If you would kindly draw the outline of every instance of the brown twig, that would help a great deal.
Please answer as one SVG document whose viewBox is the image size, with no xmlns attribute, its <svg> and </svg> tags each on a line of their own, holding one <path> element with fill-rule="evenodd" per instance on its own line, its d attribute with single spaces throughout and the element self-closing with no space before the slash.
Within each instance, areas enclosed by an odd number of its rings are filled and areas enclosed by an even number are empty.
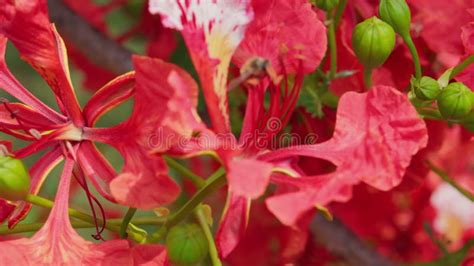
<svg viewBox="0 0 474 266">
<path fill-rule="evenodd" d="M 49 13 L 51 19 L 55 24 L 61 35 L 76 48 L 81 50 L 88 59 L 95 64 L 116 74 L 121 74 L 132 70 L 131 52 L 126 49 L 122 46 L 95 29 L 86 21 L 75 13 L 60 0 L 48 0 Z"/>
<path fill-rule="evenodd" d="M 132 69 L 131 52 L 127 50 L 106 36 L 96 30 L 59 0 L 48 0 L 50 15 L 62 35 L 77 48 L 81 50 L 90 60 L 98 65 L 115 73 L 120 74 Z M 324 219 L 321 215 L 317 215 L 314 219 L 311 226 L 311 230 L 318 242 L 324 246 L 335 255 L 342 257 L 352 265 L 375 266 L 391 266 L 395 264 L 379 254 L 371 247 L 366 243 L 361 240 L 345 226 L 337 220 L 330 222 Z"/>
<path fill-rule="evenodd" d="M 358 266 L 393 266 L 397 264 L 384 257 L 365 242 L 358 238 L 354 233 L 338 220 L 328 221 L 321 215 L 316 215 L 311 224 L 311 231 L 318 243 L 324 246 L 327 250 L 333 254 L 343 258 L 351 265 Z"/>
</svg>

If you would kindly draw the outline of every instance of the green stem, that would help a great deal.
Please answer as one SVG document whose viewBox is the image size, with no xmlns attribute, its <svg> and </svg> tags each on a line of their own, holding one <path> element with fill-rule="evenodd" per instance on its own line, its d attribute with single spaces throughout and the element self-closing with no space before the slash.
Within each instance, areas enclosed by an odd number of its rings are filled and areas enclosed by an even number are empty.
<svg viewBox="0 0 474 266">
<path fill-rule="evenodd" d="M 54 205 L 54 202 L 39 196 L 31 194 L 30 194 L 26 197 L 25 201 L 26 201 L 34 205 L 35 205 L 51 209 Z M 72 208 L 68 208 L 68 212 L 70 216 L 86 222 L 91 224 L 95 226 L 95 218 L 87 214 L 81 212 Z M 104 227 L 108 229 L 108 230 L 119 233 L 120 227 L 111 223 L 107 222 Z M 99 224 L 103 224 L 103 220 L 99 219 L 97 219 L 97 220 Z"/>
<path fill-rule="evenodd" d="M 467 190 L 462 187 L 445 172 L 441 169 L 433 165 L 431 162 L 427 161 L 427 163 L 430 169 L 443 179 L 443 180 L 449 184 L 457 190 L 471 201 L 474 202 L 474 194 L 471 193 Z"/>
<path fill-rule="evenodd" d="M 337 7 L 335 14 L 334 23 L 336 28 L 337 28 L 340 22 L 341 18 L 343 14 L 348 1 L 346 0 L 340 0 L 339 5 Z"/>
<path fill-rule="evenodd" d="M 213 266 L 222 266 L 222 262 L 220 260 L 217 249 L 215 244 L 213 235 L 207 222 L 207 220 L 201 205 L 196 208 L 195 213 L 197 219 L 200 225 L 203 230 L 209 244 L 209 253 L 212 263 Z"/>
<path fill-rule="evenodd" d="M 36 195 L 30 194 L 26 197 L 25 201 L 26 201 L 34 205 L 52 209 L 54 205 L 54 202 L 42 197 Z M 69 208 L 68 211 L 69 215 L 72 217 L 94 224 L 94 217 L 71 208 Z M 101 221 L 99 220 L 99 222 L 103 222 Z"/>
<path fill-rule="evenodd" d="M 364 78 L 364 83 L 367 91 L 368 90 L 372 87 L 372 75 L 373 69 L 369 68 L 364 68 L 363 74 Z"/>
<path fill-rule="evenodd" d="M 130 222 L 137 210 L 136 208 L 129 208 L 124 218 L 120 227 L 119 236 L 123 239 L 127 238 L 127 229 Z"/>
<path fill-rule="evenodd" d="M 167 220 L 167 217 L 142 217 L 134 219 L 133 220 L 132 218 L 131 223 L 138 226 L 139 225 L 156 225 L 165 224 Z M 115 220 L 116 219 L 112 220 L 108 220 L 113 224 L 121 224 L 123 220 L 119 219 Z"/>
<path fill-rule="evenodd" d="M 189 215 L 208 195 L 216 191 L 226 184 L 225 172 L 225 168 L 220 168 L 210 176 L 206 182 L 206 185 L 199 190 L 194 196 L 175 213 L 171 215 L 167 223 L 167 227 L 171 227 L 177 224 Z"/>
<path fill-rule="evenodd" d="M 452 79 L 459 74 L 464 71 L 467 67 L 473 63 L 474 63 L 474 54 L 466 58 L 460 63 L 455 67 L 453 69 L 450 76 L 450 80 Z"/>
<path fill-rule="evenodd" d="M 335 32 L 335 22 L 332 16 L 331 12 L 327 12 L 330 22 L 328 30 L 328 42 L 330 53 L 330 67 L 329 78 L 330 80 L 334 79 L 335 76 L 337 71 L 337 46 Z"/>
<path fill-rule="evenodd" d="M 43 227 L 44 223 L 34 223 L 30 224 L 20 224 L 16 225 L 13 229 L 8 228 L 8 225 L 4 225 L 0 226 L 0 235 L 4 235 L 22 233 L 31 232 L 35 232 L 39 230 Z M 82 221 L 72 221 L 71 223 L 74 228 L 91 228 L 95 227 L 95 225 Z"/>
<path fill-rule="evenodd" d="M 163 157 L 168 165 L 182 175 L 190 179 L 196 186 L 196 187 L 201 188 L 205 185 L 205 181 L 204 178 L 203 178 L 189 170 L 189 169 L 185 167 L 175 160 L 167 156 L 163 156 Z"/>
<path fill-rule="evenodd" d="M 438 248 L 444 255 L 448 255 L 449 253 L 449 252 L 443 242 L 438 239 L 435 235 L 433 230 L 429 223 L 425 222 L 423 225 L 424 228 L 430 239 Z"/>
<path fill-rule="evenodd" d="M 411 53 L 414 64 L 415 70 L 415 78 L 418 80 L 420 80 L 422 76 L 422 71 L 420 62 L 419 55 L 417 51 L 416 47 L 410 35 L 409 34 L 406 36 L 402 36 L 402 37 L 410 52 Z"/>
<path fill-rule="evenodd" d="M 20 224 L 16 225 L 13 229 L 9 229 L 7 225 L 0 226 L 0 235 L 12 234 L 28 232 L 37 231 L 45 224 L 43 223 L 34 223 L 32 224 Z M 150 217 L 141 217 L 130 221 L 135 225 L 155 225 L 166 224 L 166 218 Z M 71 221 L 72 226 L 75 228 L 94 228 L 96 224 L 92 223 L 83 221 Z M 117 229 L 123 222 L 123 219 L 111 219 L 106 222 Z M 111 231 L 118 232 L 118 229 Z"/>
</svg>

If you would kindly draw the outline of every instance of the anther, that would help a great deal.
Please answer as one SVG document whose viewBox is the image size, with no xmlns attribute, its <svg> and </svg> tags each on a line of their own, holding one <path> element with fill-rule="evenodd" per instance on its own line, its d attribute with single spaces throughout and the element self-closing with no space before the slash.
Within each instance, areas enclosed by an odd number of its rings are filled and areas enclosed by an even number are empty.
<svg viewBox="0 0 474 266">
<path fill-rule="evenodd" d="M 29 129 L 28 131 L 30 135 L 34 137 L 35 139 L 40 140 L 42 136 L 40 132 L 38 130 L 34 129 Z"/>
</svg>

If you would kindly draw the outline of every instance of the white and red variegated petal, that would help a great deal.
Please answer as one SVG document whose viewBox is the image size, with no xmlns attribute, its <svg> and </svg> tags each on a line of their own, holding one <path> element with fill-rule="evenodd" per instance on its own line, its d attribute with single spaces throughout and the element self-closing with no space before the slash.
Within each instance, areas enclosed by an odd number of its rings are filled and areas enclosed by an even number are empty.
<svg viewBox="0 0 474 266">
<path fill-rule="evenodd" d="M 181 31 L 190 52 L 192 59 L 201 81 L 208 109 L 214 129 L 219 133 L 230 133 L 230 126 L 227 99 L 227 85 L 228 69 L 232 56 L 244 37 L 246 28 L 253 18 L 253 11 L 249 0 L 218 0 L 214 1 L 184 0 L 150 0 L 149 9 L 152 14 L 161 14 L 163 25 Z"/>
</svg>

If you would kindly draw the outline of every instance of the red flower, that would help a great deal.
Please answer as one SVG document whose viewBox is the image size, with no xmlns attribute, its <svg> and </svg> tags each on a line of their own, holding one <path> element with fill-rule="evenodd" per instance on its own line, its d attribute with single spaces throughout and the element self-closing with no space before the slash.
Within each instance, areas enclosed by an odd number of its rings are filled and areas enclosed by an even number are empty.
<svg viewBox="0 0 474 266">
<path fill-rule="evenodd" d="M 151 263 L 154 265 L 165 265 L 166 261 L 166 251 L 164 247 L 159 245 L 149 245 L 133 247 L 125 240 L 115 240 L 109 241 L 99 244 L 94 244 L 81 238 L 72 227 L 69 219 L 68 210 L 68 205 L 70 185 L 74 164 L 74 160 L 69 157 L 66 160 L 55 200 L 55 204 L 44 226 L 30 238 L 22 238 L 0 242 L 0 247 L 3 251 L 0 255 L 0 264 L 5 265 L 15 264 L 24 265 L 68 265 L 72 264 L 89 265 L 110 265 L 118 263 L 122 265 L 142 265 L 146 263 Z"/>
<path fill-rule="evenodd" d="M 292 5 L 292 9 L 274 9 L 282 12 L 281 17 L 266 15 L 265 11 L 273 14 L 272 7 L 285 6 L 283 2 L 275 2 L 268 8 L 260 8 L 264 5 L 255 0 L 254 4 L 256 19 L 249 25 L 246 38 L 239 49 L 235 59 L 237 64 L 243 66 L 246 61 L 256 56 L 269 60 L 276 68 L 279 74 L 296 73 L 295 85 L 280 92 L 279 85 L 273 85 L 266 79 L 253 87 L 249 87 L 249 98 L 241 136 L 235 149 L 216 148 L 228 172 L 229 190 L 227 205 L 216 238 L 221 257 L 227 256 L 242 236 L 246 226 L 251 199 L 260 197 L 270 181 L 280 185 L 281 189 L 293 188 L 297 190 L 278 195 L 267 200 L 268 207 L 284 224 L 293 225 L 302 214 L 317 204 L 324 205 L 335 200 L 349 200 L 352 186 L 362 181 L 382 190 L 388 190 L 399 184 L 412 156 L 420 149 L 426 145 L 427 138 L 425 125 L 407 99 L 401 94 L 388 87 L 379 87 L 368 93 L 360 95 L 348 93 L 341 100 L 338 113 L 336 132 L 331 140 L 318 145 L 300 146 L 263 153 L 257 144 L 262 141 L 269 140 L 286 124 L 287 118 L 294 108 L 292 101 L 298 97 L 303 73 L 312 71 L 318 64 L 324 52 L 325 40 L 324 28 L 308 5 L 298 2 L 302 6 Z M 151 9 L 162 13 L 165 23 L 181 30 L 185 38 L 195 37 L 193 45 L 188 40 L 188 46 L 192 53 L 197 51 L 196 43 L 207 44 L 202 39 L 202 28 L 193 24 L 183 24 L 191 14 L 195 14 L 193 22 L 207 21 L 197 10 L 206 4 L 183 3 L 171 1 L 168 6 L 151 5 Z M 330 161 L 339 167 L 335 172 L 327 175 L 312 177 L 287 177 L 283 175 L 271 175 L 279 165 L 295 176 L 299 176 L 284 159 L 294 155 L 302 155 L 322 158 Z M 310 37 L 299 40 L 303 46 L 313 46 L 314 54 L 302 54 L 294 40 L 274 29 L 290 17 L 294 18 L 285 30 L 293 32 L 295 28 L 303 29 L 301 35 Z M 269 88 L 271 103 L 268 111 L 262 106 L 264 95 Z M 268 133 L 262 137 L 247 138 L 246 134 L 254 133 L 254 131 Z M 193 55 L 194 61 L 197 69 L 208 69 Z M 281 124 L 274 128 L 267 124 L 277 118 Z M 289 48 L 285 49 L 269 49 L 277 44 Z M 212 43 L 208 43 L 208 48 L 204 47 L 200 51 L 212 49 Z M 265 51 L 265 45 L 258 46 L 257 44 L 268 44 L 270 48 Z M 314 32 L 314 35 L 304 35 L 304 32 Z M 204 93 L 209 106 L 209 94 Z M 215 79 L 218 72 L 210 72 Z M 365 161 L 356 161 L 355 158 L 360 158 Z M 208 61 L 213 57 L 206 55 Z M 218 20 L 225 26 L 226 22 Z M 362 168 L 366 164 L 370 167 Z M 345 159 L 352 156 L 351 160 Z"/>
<path fill-rule="evenodd" d="M 107 143 L 117 148 L 125 159 L 125 166 L 121 173 L 110 184 L 112 194 L 119 203 L 129 206 L 148 209 L 156 207 L 173 201 L 179 195 L 179 186 L 167 176 L 168 169 L 163 159 L 153 153 L 163 153 L 184 138 L 190 139 L 194 131 L 203 127 L 196 112 L 197 100 L 197 85 L 187 73 L 178 67 L 160 60 L 143 57 L 133 57 L 136 71 L 135 103 L 133 113 L 129 119 L 116 127 L 108 128 L 84 128 L 83 138 Z M 97 104 L 103 100 L 100 96 L 103 91 L 98 91 Z M 160 193 L 157 193 L 157 188 L 161 188 Z M 88 110 L 87 105 L 83 111 Z M 160 76 L 155 75 L 160 72 Z M 84 156 L 86 161 L 88 156 Z"/>
<path fill-rule="evenodd" d="M 125 74 L 108 83 L 94 95 L 81 111 L 69 78 L 66 53 L 62 40 L 48 20 L 45 0 L 24 2 L 20 1 L 6 3 L 0 6 L 0 13 L 4 19 L 0 23 L 0 52 L 2 56 L 0 63 L 0 87 L 24 104 L 3 102 L 0 108 L 0 127 L 1 131 L 21 139 L 31 141 L 30 145 L 15 152 L 15 156 L 21 158 L 44 149 L 50 149 L 31 169 L 31 193 L 36 195 L 50 170 L 59 163 L 64 153 L 70 154 L 78 163 L 100 193 L 109 200 L 136 207 L 151 208 L 172 202 L 179 195 L 179 187 L 167 175 L 167 167 L 161 158 L 150 154 L 165 150 L 168 146 L 164 145 L 171 133 L 177 133 L 181 136 L 190 136 L 194 126 L 198 126 L 200 121 L 190 122 L 195 117 L 194 110 L 197 103 L 196 86 L 189 86 L 189 76 L 179 77 L 183 72 L 160 61 L 136 57 L 135 64 L 138 70 L 136 82 L 134 73 Z M 49 84 L 55 94 L 61 113 L 55 111 L 40 101 L 21 85 L 9 71 L 3 58 L 5 50 L 7 38 L 16 46 L 23 58 L 31 64 Z M 97 129 L 93 127 L 98 119 L 108 111 L 133 96 L 137 96 L 133 116 L 121 125 L 108 129 Z M 95 147 L 92 141 L 103 141 L 116 146 L 124 156 L 126 163 L 123 173 L 116 178 L 116 173 L 106 160 Z M 11 216 L 8 225 L 13 226 L 27 214 L 32 205 L 22 202 Z M 163 87 L 149 86 L 157 81 L 162 86 L 172 83 L 179 89 L 159 91 Z M 148 71 L 162 69 L 166 76 L 165 80 Z M 151 109 L 162 115 L 148 115 Z M 142 193 L 130 193 L 142 188 Z M 161 137 L 153 141 L 153 136 Z M 156 146 L 162 146 L 159 151 Z"/>
<path fill-rule="evenodd" d="M 449 67 L 457 64 L 464 52 L 461 37 L 461 28 L 471 20 L 469 11 L 474 5 L 473 0 L 457 0 L 448 2 L 436 0 L 413 0 L 408 2 L 413 6 L 415 10 L 413 18 L 413 23 L 421 28 L 420 33 L 426 44 L 432 51 L 436 53 L 436 59 L 446 66 Z"/>
<path fill-rule="evenodd" d="M 427 133 L 425 123 L 419 117 L 416 111 L 406 97 L 391 87 L 374 87 L 369 93 L 359 94 L 351 92 L 344 94 L 339 103 L 335 132 L 331 139 L 320 144 L 290 147 L 276 151 L 271 154 L 261 156 L 268 160 L 288 157 L 292 155 L 314 157 L 329 161 L 337 167 L 336 171 L 323 175 L 297 178 L 279 177 L 271 180 L 290 190 L 267 199 L 268 208 L 285 224 L 290 225 L 294 224 L 303 213 L 313 208 L 316 204 L 323 205 L 333 201 L 347 201 L 351 196 L 352 186 L 359 183 L 364 182 L 378 189 L 386 191 L 396 186 L 400 183 L 413 155 L 427 144 Z"/>
<path fill-rule="evenodd" d="M 313 10 L 311 5 L 308 1 L 298 0 L 285 1 L 279 0 L 264 1 L 258 0 L 252 1 L 255 18 L 248 26 L 245 37 L 236 52 L 233 58 L 233 62 L 241 68 L 248 60 L 257 56 L 269 60 L 271 64 L 279 74 L 283 74 L 283 67 L 287 73 L 296 73 L 301 71 L 305 73 L 312 73 L 320 63 L 325 54 L 327 45 L 326 34 L 326 29 Z"/>
</svg>

